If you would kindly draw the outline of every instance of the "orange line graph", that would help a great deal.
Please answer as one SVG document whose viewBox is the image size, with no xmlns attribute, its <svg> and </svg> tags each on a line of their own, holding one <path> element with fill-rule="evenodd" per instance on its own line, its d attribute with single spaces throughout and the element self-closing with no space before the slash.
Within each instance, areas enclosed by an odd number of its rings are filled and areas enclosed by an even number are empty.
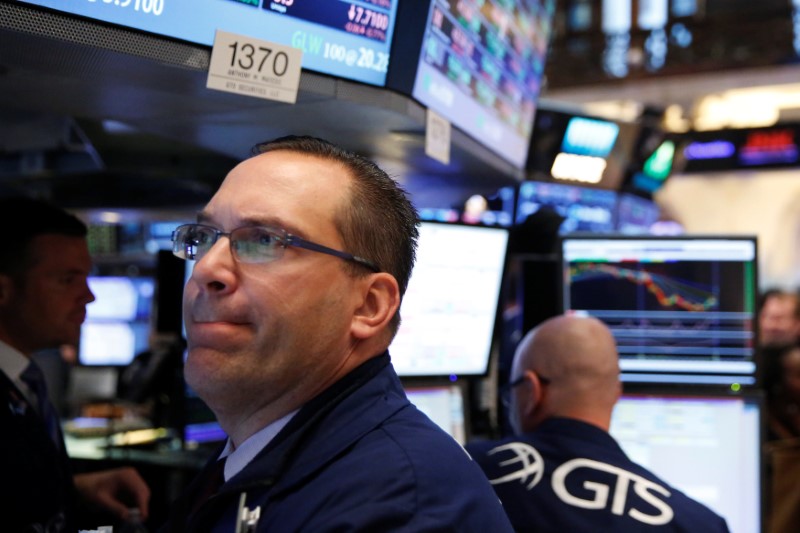
<svg viewBox="0 0 800 533">
<path fill-rule="evenodd" d="M 605 263 L 599 263 L 581 262 L 570 267 L 570 280 L 577 281 L 600 277 L 610 276 L 617 279 L 621 279 L 644 286 L 657 300 L 663 308 L 677 307 L 690 311 L 707 311 L 713 308 L 718 304 L 718 300 L 713 294 L 670 279 L 665 276 L 650 273 L 645 270 L 636 270 Z"/>
</svg>

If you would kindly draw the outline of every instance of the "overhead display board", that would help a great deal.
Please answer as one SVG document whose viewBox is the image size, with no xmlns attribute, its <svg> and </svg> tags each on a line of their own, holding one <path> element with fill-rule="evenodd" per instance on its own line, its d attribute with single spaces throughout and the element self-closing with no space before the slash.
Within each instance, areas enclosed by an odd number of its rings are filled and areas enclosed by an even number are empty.
<svg viewBox="0 0 800 533">
<path fill-rule="evenodd" d="M 389 86 L 412 96 L 422 104 L 440 115 L 514 166 L 521 169 L 525 164 L 539 96 L 555 6 L 554 0 L 509 1 L 447 0 L 432 0 L 424 20 L 418 8 L 406 17 L 404 12 L 403 35 L 398 34 Z M 425 27 L 420 29 L 418 21 L 425 20 Z"/>
<path fill-rule="evenodd" d="M 690 132 L 682 136 L 679 151 L 683 165 L 681 169 L 683 173 L 759 168 L 795 167 L 800 165 L 800 124 L 782 124 L 773 127 L 746 129 L 729 129 L 714 131 Z"/>
<path fill-rule="evenodd" d="M 386 77 L 398 0 L 106 0 L 20 0 L 27 3 L 202 45 L 213 45 L 216 29 L 291 46 L 303 50 L 302 68 L 382 87 Z"/>
</svg>

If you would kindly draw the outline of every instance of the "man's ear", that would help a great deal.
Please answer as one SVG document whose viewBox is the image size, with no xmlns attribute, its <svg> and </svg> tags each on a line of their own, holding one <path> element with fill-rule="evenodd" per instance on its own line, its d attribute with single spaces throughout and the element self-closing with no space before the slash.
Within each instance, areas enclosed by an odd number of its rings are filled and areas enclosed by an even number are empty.
<svg viewBox="0 0 800 533">
<path fill-rule="evenodd" d="M 544 387 L 538 375 L 534 372 L 526 369 L 525 373 L 526 377 L 529 382 L 529 392 L 522 410 L 522 417 L 533 422 L 537 421 L 540 414 L 544 392 Z"/>
<path fill-rule="evenodd" d="M 385 331 L 388 324 L 395 314 L 400 304 L 400 298 L 399 287 L 394 277 L 387 273 L 374 273 L 364 279 L 362 298 L 354 313 L 351 328 L 352 334 L 359 339 L 367 339 Z"/>
</svg>

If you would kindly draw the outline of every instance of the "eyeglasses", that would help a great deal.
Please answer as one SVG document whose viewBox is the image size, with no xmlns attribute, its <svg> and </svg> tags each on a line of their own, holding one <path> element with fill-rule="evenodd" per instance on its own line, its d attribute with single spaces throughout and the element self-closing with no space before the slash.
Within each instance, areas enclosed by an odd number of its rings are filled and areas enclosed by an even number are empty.
<svg viewBox="0 0 800 533">
<path fill-rule="evenodd" d="M 499 390 L 500 399 L 503 406 L 507 409 L 509 408 L 511 403 L 510 400 L 512 390 L 527 381 L 527 376 L 523 374 L 523 375 L 501 387 Z M 540 382 L 544 385 L 547 385 L 551 383 L 550 379 L 545 377 L 538 373 L 536 373 Z"/>
<path fill-rule="evenodd" d="M 287 247 L 292 246 L 330 255 L 361 265 L 376 273 L 381 271 L 379 267 L 366 259 L 303 239 L 278 228 L 255 226 L 240 227 L 226 233 L 213 227 L 201 224 L 186 224 L 178 227 L 172 234 L 173 254 L 179 258 L 186 260 L 199 260 L 208 252 L 221 236 L 228 236 L 232 254 L 239 261 L 245 263 L 266 263 L 279 259 Z"/>
</svg>

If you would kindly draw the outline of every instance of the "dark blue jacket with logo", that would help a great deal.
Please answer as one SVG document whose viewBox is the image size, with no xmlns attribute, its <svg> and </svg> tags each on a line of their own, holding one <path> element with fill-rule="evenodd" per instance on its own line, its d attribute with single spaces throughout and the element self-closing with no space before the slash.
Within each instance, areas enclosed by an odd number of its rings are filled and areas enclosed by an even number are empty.
<svg viewBox="0 0 800 533">
<path fill-rule="evenodd" d="M 273 533 L 294 532 L 381 532 L 386 531 L 503 533 L 512 529 L 497 497 L 480 469 L 468 456 L 460 445 L 408 402 L 398 377 L 389 362 L 388 353 L 367 362 L 307 404 L 260 454 L 241 472 L 232 478 L 193 515 L 188 511 L 201 484 L 202 475 L 175 506 L 165 530 L 231 532 L 235 530 L 235 516 L 243 494 L 245 507 L 261 513 L 255 530 Z"/>
<path fill-rule="evenodd" d="M 501 500 L 516 530 L 522 532 L 671 532 L 726 533 L 728 529 L 725 520 L 703 505 L 670 486 L 647 470 L 631 461 L 611 435 L 597 427 L 580 421 L 564 418 L 554 418 L 544 422 L 533 432 L 499 441 L 472 443 L 466 448 L 484 470 Z"/>
</svg>

